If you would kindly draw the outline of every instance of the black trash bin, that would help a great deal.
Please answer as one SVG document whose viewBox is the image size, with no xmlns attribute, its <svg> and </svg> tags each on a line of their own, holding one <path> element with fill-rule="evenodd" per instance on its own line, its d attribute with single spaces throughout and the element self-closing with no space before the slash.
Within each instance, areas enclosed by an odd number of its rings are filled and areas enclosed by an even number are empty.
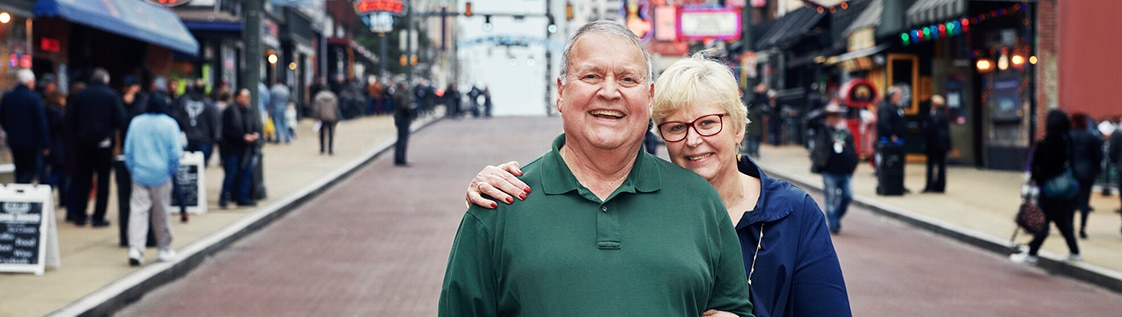
<svg viewBox="0 0 1122 317">
<path fill-rule="evenodd" d="M 876 191 L 877 195 L 901 195 L 905 194 L 904 179 L 905 153 L 904 145 L 891 142 L 880 142 L 877 144 L 876 171 L 878 181 Z"/>
<path fill-rule="evenodd" d="M 131 175 L 126 166 L 123 157 L 118 157 L 114 162 L 114 175 L 117 188 L 117 193 L 119 216 L 118 222 L 119 232 L 119 245 L 123 247 L 128 247 L 128 229 L 130 214 L 131 184 Z M 150 224 L 147 234 L 146 246 L 151 247 L 156 247 L 156 240 Z"/>
</svg>

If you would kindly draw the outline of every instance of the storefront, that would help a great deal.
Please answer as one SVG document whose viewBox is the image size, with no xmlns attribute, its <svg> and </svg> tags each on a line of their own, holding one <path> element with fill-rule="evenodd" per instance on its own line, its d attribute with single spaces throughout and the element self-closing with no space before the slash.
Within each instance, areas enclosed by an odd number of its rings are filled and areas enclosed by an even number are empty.
<svg viewBox="0 0 1122 317">
<path fill-rule="evenodd" d="M 0 63 L 0 91 L 5 91 L 12 88 L 16 83 L 15 75 L 18 69 L 33 68 L 33 50 L 32 33 L 33 23 L 31 17 L 32 1 L 17 0 L 12 3 L 0 3 L 0 55 L 4 62 Z"/>
<path fill-rule="evenodd" d="M 1034 55 L 1033 41 L 1035 33 L 1032 10 L 1034 3 L 1019 3 L 955 0 L 920 0 L 907 11 L 907 29 L 900 33 L 899 43 L 919 57 L 919 74 L 914 96 L 922 105 L 920 109 L 925 113 L 931 94 L 946 95 L 948 111 L 952 122 L 952 161 L 993 169 L 1006 170 L 1022 170 L 1033 139 L 1036 113 Z"/>
<path fill-rule="evenodd" d="M 166 75 L 171 71 L 173 54 L 198 55 L 199 44 L 172 11 L 145 2 L 128 0 L 76 1 L 40 0 L 32 7 L 36 18 L 33 31 L 33 43 L 37 43 L 35 65 L 36 71 L 56 73 L 64 92 L 72 81 L 86 81 L 94 68 L 103 67 L 111 73 L 111 86 L 118 87 L 125 76 Z"/>
<path fill-rule="evenodd" d="M 243 25 L 240 18 L 233 14 L 234 8 L 225 5 L 217 10 L 214 6 L 202 7 L 184 7 L 176 8 L 176 14 L 183 20 L 186 27 L 199 42 L 200 46 L 200 54 L 196 57 L 176 54 L 173 69 L 169 77 L 173 80 L 184 81 L 189 79 L 200 78 L 212 89 L 224 85 L 231 90 L 241 87 L 239 79 L 240 50 Z"/>
</svg>

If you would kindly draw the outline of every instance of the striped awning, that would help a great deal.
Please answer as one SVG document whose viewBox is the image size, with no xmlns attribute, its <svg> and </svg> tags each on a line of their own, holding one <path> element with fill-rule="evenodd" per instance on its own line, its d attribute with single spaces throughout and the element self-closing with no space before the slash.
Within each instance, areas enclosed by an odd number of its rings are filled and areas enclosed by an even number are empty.
<svg viewBox="0 0 1122 317">
<path fill-rule="evenodd" d="M 967 0 L 919 0 L 906 11 L 906 25 L 909 27 L 945 22 L 949 20 L 956 19 L 964 15 L 967 9 Z"/>
</svg>

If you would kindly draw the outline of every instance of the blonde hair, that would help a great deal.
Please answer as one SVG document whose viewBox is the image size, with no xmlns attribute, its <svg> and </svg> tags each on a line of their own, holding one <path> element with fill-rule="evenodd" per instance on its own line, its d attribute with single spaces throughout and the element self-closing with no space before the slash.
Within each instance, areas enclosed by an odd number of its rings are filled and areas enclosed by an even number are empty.
<svg viewBox="0 0 1122 317">
<path fill-rule="evenodd" d="M 735 78 L 728 67 L 705 56 L 706 52 L 702 51 L 695 54 L 691 57 L 674 63 L 661 74 L 655 84 L 655 90 L 652 102 L 652 118 L 656 125 L 663 123 L 670 114 L 686 107 L 707 104 L 717 104 L 728 114 L 724 121 L 732 123 L 732 131 L 743 130 L 749 122 L 746 108 L 740 98 L 740 91 Z"/>
</svg>

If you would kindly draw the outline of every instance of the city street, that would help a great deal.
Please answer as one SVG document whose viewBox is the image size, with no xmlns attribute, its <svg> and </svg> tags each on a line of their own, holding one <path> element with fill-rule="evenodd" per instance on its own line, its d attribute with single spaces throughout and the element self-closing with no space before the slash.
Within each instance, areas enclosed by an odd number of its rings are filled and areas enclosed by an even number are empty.
<svg viewBox="0 0 1122 317">
<path fill-rule="evenodd" d="M 463 210 L 463 192 L 469 180 L 482 166 L 515 159 L 525 162 L 549 150 L 550 141 L 562 128 L 558 117 L 501 117 L 489 119 L 442 120 L 414 134 L 410 146 L 411 169 L 394 167 L 387 152 L 276 222 L 211 257 L 183 278 L 154 290 L 116 316 L 186 316 L 215 315 L 302 316 L 311 315 L 434 316 L 446 259 Z M 973 247 L 854 206 L 843 222 L 843 233 L 834 237 L 847 282 L 854 316 L 926 316 L 971 315 L 977 316 L 1070 315 L 1104 316 L 1118 313 L 1122 295 L 1035 268 L 1014 265 L 1002 256 Z"/>
</svg>

